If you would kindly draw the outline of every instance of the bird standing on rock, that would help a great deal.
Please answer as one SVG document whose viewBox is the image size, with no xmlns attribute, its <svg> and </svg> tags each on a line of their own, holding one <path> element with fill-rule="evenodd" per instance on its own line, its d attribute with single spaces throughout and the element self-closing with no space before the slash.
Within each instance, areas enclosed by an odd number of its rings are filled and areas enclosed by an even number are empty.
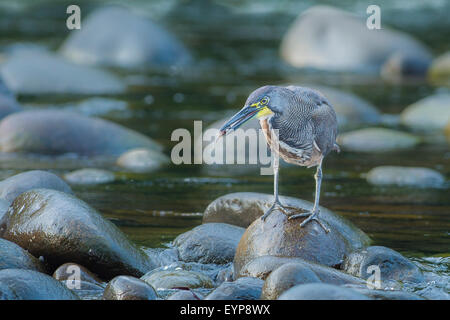
<svg viewBox="0 0 450 320">
<path fill-rule="evenodd" d="M 310 212 L 294 213 L 301 211 L 297 208 L 282 205 L 279 199 L 278 190 L 278 162 L 274 167 L 274 202 L 261 218 L 264 221 L 276 207 L 291 219 L 302 217 L 307 218 L 301 223 L 301 227 L 314 220 L 327 232 L 330 232 L 319 219 L 319 204 L 322 175 L 322 163 L 325 156 L 331 151 L 340 151 L 339 147 L 336 142 L 337 130 L 337 121 L 335 112 L 328 100 L 319 92 L 309 88 L 294 86 L 283 87 L 277 86 L 264 86 L 251 93 L 242 109 L 222 126 L 218 135 L 222 136 L 236 129 L 244 123 L 254 117 L 258 118 L 269 147 L 286 162 L 302 166 L 310 167 L 317 166 L 317 171 L 315 175 L 316 185 L 314 206 Z"/>
</svg>

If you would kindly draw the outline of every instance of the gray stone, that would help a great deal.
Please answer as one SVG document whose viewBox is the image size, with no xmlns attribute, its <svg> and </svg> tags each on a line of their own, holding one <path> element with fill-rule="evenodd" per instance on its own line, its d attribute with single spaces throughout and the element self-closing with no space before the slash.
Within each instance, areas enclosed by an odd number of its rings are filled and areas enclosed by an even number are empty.
<svg viewBox="0 0 450 320">
<path fill-rule="evenodd" d="M 368 182 L 375 185 L 389 185 L 404 186 L 422 188 L 439 187 L 443 185 L 445 181 L 445 179 L 443 175 L 436 171 L 428 168 L 416 167 L 384 166 L 381 166 L 372 169 L 368 172 L 366 177 Z"/>
<path fill-rule="evenodd" d="M 420 143 L 420 139 L 411 134 L 390 129 L 380 128 L 365 128 L 341 134 L 338 136 L 337 141 L 343 150 L 357 152 L 373 153 L 382 152 L 386 152 L 409 149 Z"/>
<path fill-rule="evenodd" d="M 223 223 L 207 223 L 196 227 L 189 231 L 178 236 L 174 241 L 174 245 L 178 248 L 179 256 L 182 261 L 191 262 L 208 263 L 223 264 L 232 261 L 234 257 L 238 243 L 245 230 L 246 229 Z"/>
<path fill-rule="evenodd" d="M 416 294 L 409 292 L 393 290 L 382 290 L 370 289 L 358 287 L 352 287 L 350 288 L 372 299 L 377 300 L 425 300 L 424 298 Z"/>
<path fill-rule="evenodd" d="M 293 287 L 281 294 L 278 300 L 370 300 L 368 297 L 351 289 L 339 286 L 321 283 L 311 283 L 309 284 L 304 284 L 298 285 Z"/>
<path fill-rule="evenodd" d="M 450 120 L 450 94 L 444 93 L 440 93 L 422 99 L 410 105 L 402 111 L 400 118 L 402 124 L 416 130 L 425 131 L 442 131 Z"/>
<path fill-rule="evenodd" d="M 289 220 L 286 215 L 278 210 L 274 210 L 266 220 L 256 219 L 247 229 L 239 242 L 234 260 L 234 268 L 235 274 L 239 274 L 242 267 L 250 261 L 260 256 L 269 255 L 292 257 L 299 257 L 305 260 L 329 266 L 335 266 L 340 264 L 346 255 L 358 247 L 362 249 L 369 241 L 368 237 L 350 223 L 328 210 L 321 208 L 320 215 L 323 223 L 329 227 L 331 232 L 327 233 L 314 221 L 302 227 L 300 225 L 304 218 Z M 295 202 L 281 197 L 281 202 L 285 205 L 307 210 L 311 209 L 312 205 L 297 199 Z M 266 198 L 266 205 L 270 205 L 270 199 Z M 261 200 L 266 195 L 259 195 Z M 265 208 L 261 205 L 261 211 Z"/>
<path fill-rule="evenodd" d="M 377 72 L 385 61 L 395 54 L 402 54 L 410 64 L 415 65 L 429 64 L 432 57 L 428 49 L 410 36 L 402 32 L 392 30 L 383 25 L 381 30 L 369 30 L 366 25 L 366 16 L 362 19 L 348 12 L 329 6 L 320 5 L 312 7 L 301 13 L 284 36 L 281 45 L 281 55 L 284 60 L 296 67 L 310 67 L 327 70 L 338 71 L 372 71 Z"/>
<path fill-rule="evenodd" d="M 59 281 L 68 281 L 66 280 L 72 281 L 74 276 L 77 276 L 78 280 L 95 284 L 99 285 L 103 282 L 98 276 L 79 264 L 73 263 L 65 263 L 56 269 L 53 274 L 53 278 Z"/>
<path fill-rule="evenodd" d="M 79 300 L 78 296 L 76 295 L 59 282 L 51 277 L 42 273 L 30 270 L 16 269 L 5 269 L 0 271 L 0 300 Z"/>
<path fill-rule="evenodd" d="M 213 281 L 207 276 L 201 273 L 197 272 L 178 269 L 179 270 L 163 270 L 154 272 L 150 272 L 141 277 L 142 281 L 143 280 L 157 290 L 163 289 L 184 288 L 213 288 Z"/>
<path fill-rule="evenodd" d="M 33 170 L 20 173 L 10 177 L 0 182 L 0 197 L 9 203 L 10 203 L 18 196 L 22 193 L 32 189 L 41 188 L 51 189 L 61 191 L 72 195 L 72 191 L 69 185 L 60 178 L 54 174 L 49 172 L 38 170 Z"/>
<path fill-rule="evenodd" d="M 53 110 L 35 110 L 16 113 L 0 121 L 0 150 L 4 152 L 25 152 L 55 155 L 73 153 L 85 156 L 108 155 L 119 155 L 128 150 L 139 147 L 161 150 L 160 146 L 150 138 L 114 123 L 97 118 L 87 117 L 70 112 Z"/>
<path fill-rule="evenodd" d="M 113 172 L 101 169 L 89 168 L 84 168 L 86 169 L 81 169 L 73 171 L 64 175 L 64 179 L 71 184 L 76 185 L 93 185 L 110 183 L 115 180 L 115 175 Z"/>
<path fill-rule="evenodd" d="M 233 282 L 225 282 L 223 283 L 206 297 L 205 300 L 256 300 L 260 299 L 262 287 L 264 282 L 260 279 L 247 277 L 242 277 Z"/>
<path fill-rule="evenodd" d="M 373 276 L 375 266 L 380 269 L 380 279 L 382 288 L 389 287 L 402 287 L 401 282 L 411 282 L 416 283 L 424 280 L 422 273 L 416 265 L 396 251 L 382 246 L 373 246 L 353 252 L 346 257 L 341 267 L 346 272 L 352 275 L 365 279 Z"/>
<path fill-rule="evenodd" d="M 12 113 L 17 112 L 22 110 L 21 106 L 20 106 L 15 97 L 4 84 L 2 79 L 0 76 L 0 119 L 1 119 Z"/>
<path fill-rule="evenodd" d="M 168 32 L 150 20 L 121 7 L 104 7 L 95 11 L 84 20 L 82 30 L 73 31 L 61 47 L 60 52 L 67 57 L 78 63 L 128 68 L 157 67 L 164 67 L 188 64 L 191 59 L 190 55 L 184 46 Z"/>
<path fill-rule="evenodd" d="M 0 270 L 5 269 L 25 269 L 32 270 L 44 273 L 46 272 L 46 267 L 42 262 L 22 248 L 14 243 L 4 239 L 0 239 Z"/>
<path fill-rule="evenodd" d="M 0 68 L 0 74 L 3 78 L 7 86 L 14 92 L 18 94 L 115 94 L 124 92 L 126 88 L 125 84 L 115 76 L 108 72 L 101 70 L 75 64 L 66 61 L 62 58 L 50 53 L 36 50 L 19 50 L 12 54 Z"/>
<path fill-rule="evenodd" d="M 142 280 L 134 277 L 128 276 L 119 276 L 112 279 L 108 284 L 103 294 L 103 299 L 106 300 L 157 300 L 157 295 L 155 291 L 152 287 Z"/>
<path fill-rule="evenodd" d="M 125 169 L 135 172 L 150 172 L 158 169 L 170 162 L 169 158 L 159 151 L 150 149 L 142 148 L 136 148 L 128 151 L 121 155 L 117 160 L 117 165 Z"/>
<path fill-rule="evenodd" d="M 118 275 L 131 275 L 140 276 L 157 266 L 114 225 L 105 219 L 95 210 L 82 201 L 69 194 L 49 189 L 35 189 L 23 193 L 15 199 L 0 225 L 4 238 L 19 245 L 35 256 L 43 256 L 46 262 L 55 267 L 70 261 L 84 266 L 102 278 L 109 279 Z"/>
<path fill-rule="evenodd" d="M 190 290 L 180 290 L 176 292 L 168 297 L 167 300 L 203 300 L 203 296 Z"/>
</svg>

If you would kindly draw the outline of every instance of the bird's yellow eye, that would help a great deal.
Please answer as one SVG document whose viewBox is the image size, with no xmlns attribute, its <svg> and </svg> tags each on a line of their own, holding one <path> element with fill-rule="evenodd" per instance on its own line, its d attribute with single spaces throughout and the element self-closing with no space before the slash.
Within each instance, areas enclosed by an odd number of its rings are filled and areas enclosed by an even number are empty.
<svg viewBox="0 0 450 320">
<path fill-rule="evenodd" d="M 261 99 L 260 103 L 262 104 L 260 105 L 264 105 L 268 104 L 269 100 L 269 98 L 267 97 L 263 97 L 265 98 Z"/>
</svg>

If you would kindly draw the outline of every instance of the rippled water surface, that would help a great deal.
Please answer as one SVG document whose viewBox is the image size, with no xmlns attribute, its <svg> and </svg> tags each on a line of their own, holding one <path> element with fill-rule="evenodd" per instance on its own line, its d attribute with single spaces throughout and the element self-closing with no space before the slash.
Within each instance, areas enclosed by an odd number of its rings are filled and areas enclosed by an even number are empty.
<svg viewBox="0 0 450 320">
<path fill-rule="evenodd" d="M 165 25 L 190 47 L 196 59 L 194 66 L 185 70 L 168 72 L 146 70 L 116 71 L 131 85 L 126 94 L 107 98 L 91 104 L 82 102 L 91 97 L 67 96 L 23 96 L 18 99 L 27 108 L 64 108 L 85 114 L 103 117 L 148 135 L 164 145 L 167 156 L 175 142 L 170 142 L 170 133 L 177 128 L 193 128 L 193 120 L 203 120 L 205 126 L 223 117 L 227 112 L 240 108 L 250 92 L 259 86 L 270 83 L 317 84 L 329 85 L 355 93 L 371 102 L 387 114 L 397 114 L 409 104 L 440 90 L 447 90 L 424 83 L 392 84 L 371 76 L 329 75 L 296 71 L 281 62 L 278 56 L 279 39 L 296 16 L 290 14 L 304 8 L 286 0 L 286 8 L 295 8 L 291 12 L 268 1 L 221 7 L 221 2 L 212 6 L 207 15 L 191 10 L 176 9 L 176 1 L 158 1 L 147 5 L 142 1 L 134 4 Z M 371 186 L 365 180 L 363 174 L 375 166 L 384 165 L 424 166 L 436 169 L 450 179 L 450 151 L 447 143 L 437 138 L 437 142 L 423 144 L 413 150 L 379 155 L 351 153 L 332 154 L 325 161 L 321 204 L 347 218 L 369 235 L 377 245 L 387 246 L 415 259 L 431 276 L 437 287 L 448 292 L 450 240 L 450 200 L 448 187 L 433 189 L 420 189 Z M 61 174 L 81 167 L 105 167 L 118 172 L 119 179 L 111 184 L 88 187 L 73 187 L 76 194 L 110 219 L 136 242 L 144 247 L 162 247 L 178 235 L 201 223 L 202 212 L 212 200 L 227 193 L 245 191 L 272 193 L 272 176 L 260 176 L 258 170 L 238 173 L 226 168 L 210 169 L 197 165 L 169 167 L 150 174 L 132 174 L 121 172 L 110 159 L 83 159 L 67 156 L 57 158 L 0 154 L 0 177 L 4 178 L 25 170 L 43 168 Z M 58 12 L 63 2 L 38 1 L 33 6 L 20 1 L 16 5 L 0 6 L 0 45 L 2 49 L 16 42 L 30 42 L 52 49 L 56 49 L 67 34 Z M 436 54 L 449 49 L 449 21 L 442 18 L 442 8 L 436 0 L 424 9 L 415 1 L 394 1 L 398 6 L 393 5 L 386 14 L 390 24 L 407 30 L 427 43 Z M 281 169 L 280 194 L 312 200 L 314 188 L 313 169 L 289 167 Z M 344 1 L 346 8 L 366 8 L 351 1 Z M 411 3 L 411 9 L 400 10 L 406 3 Z M 94 5 L 85 5 L 87 13 Z M 413 21 L 420 21 L 418 27 Z"/>
</svg>

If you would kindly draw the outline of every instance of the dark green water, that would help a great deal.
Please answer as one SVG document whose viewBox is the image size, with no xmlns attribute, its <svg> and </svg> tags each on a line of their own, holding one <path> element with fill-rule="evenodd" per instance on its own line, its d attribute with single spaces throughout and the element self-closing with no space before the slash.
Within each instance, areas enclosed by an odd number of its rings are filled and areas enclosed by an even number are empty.
<svg viewBox="0 0 450 320">
<path fill-rule="evenodd" d="M 433 93 L 437 88 L 424 82 L 409 84 L 389 84 L 376 77 L 348 75 L 328 75 L 296 71 L 281 62 L 278 56 L 279 39 L 295 16 L 284 9 L 272 14 L 252 14 L 252 5 L 235 5 L 239 13 L 233 14 L 219 8 L 203 11 L 165 9 L 152 13 L 190 47 L 196 59 L 196 66 L 175 74 L 171 73 L 140 70 L 127 72 L 115 70 L 131 85 L 127 93 L 113 98 L 126 102 L 127 108 L 103 113 L 101 116 L 148 135 L 162 143 L 168 156 L 174 143 L 170 141 L 170 133 L 177 128 L 193 128 L 193 120 L 203 120 L 205 126 L 223 117 L 226 111 L 239 109 L 251 91 L 264 84 L 293 83 L 313 83 L 329 85 L 355 93 L 371 102 L 385 113 L 397 114 L 409 104 Z M 75 193 L 114 222 L 138 244 L 148 247 L 159 247 L 172 240 L 179 234 L 201 223 L 201 214 L 212 200 L 227 193 L 245 191 L 272 193 L 272 176 L 260 176 L 257 170 L 244 175 L 234 174 L 232 170 L 206 170 L 201 165 L 174 166 L 149 174 L 124 174 L 107 160 L 67 158 L 26 157 L 2 154 L 0 165 L 0 174 L 2 178 L 29 169 L 44 168 L 60 174 L 86 166 L 105 167 L 118 172 L 119 180 L 111 184 L 89 187 L 74 187 Z M 350 220 L 369 235 L 377 245 L 383 245 L 399 251 L 410 257 L 447 257 L 450 252 L 450 200 L 448 188 L 437 189 L 383 188 L 369 185 L 361 175 L 377 165 L 423 166 L 436 169 L 450 178 L 450 150 L 446 142 L 421 145 L 413 150 L 379 155 L 367 155 L 352 153 L 331 154 L 325 161 L 321 204 Z M 65 28 L 64 2 L 40 1 L 33 5 L 2 8 L 0 12 L 0 45 L 4 47 L 17 42 L 31 42 L 52 49 L 57 48 L 68 32 Z M 442 8 L 432 7 L 422 10 L 419 4 L 413 1 L 418 7 L 409 10 L 396 8 L 387 10 L 387 23 L 407 30 L 427 43 L 436 54 L 449 49 L 449 32 L 448 19 L 442 19 Z M 313 169 L 290 167 L 281 170 L 280 194 L 312 200 L 314 188 Z M 26 108 L 43 108 L 80 101 L 87 97 L 67 96 L 26 96 L 18 98 Z M 364 2 L 344 1 L 344 8 L 364 8 Z M 145 2 L 137 1 L 135 5 L 145 8 L 156 7 L 156 2 L 146 7 Z M 80 3 L 85 15 L 94 5 Z M 438 271 L 448 273 L 448 261 L 440 261 L 444 270 Z M 271 2 L 259 1 L 262 7 Z"/>
</svg>

